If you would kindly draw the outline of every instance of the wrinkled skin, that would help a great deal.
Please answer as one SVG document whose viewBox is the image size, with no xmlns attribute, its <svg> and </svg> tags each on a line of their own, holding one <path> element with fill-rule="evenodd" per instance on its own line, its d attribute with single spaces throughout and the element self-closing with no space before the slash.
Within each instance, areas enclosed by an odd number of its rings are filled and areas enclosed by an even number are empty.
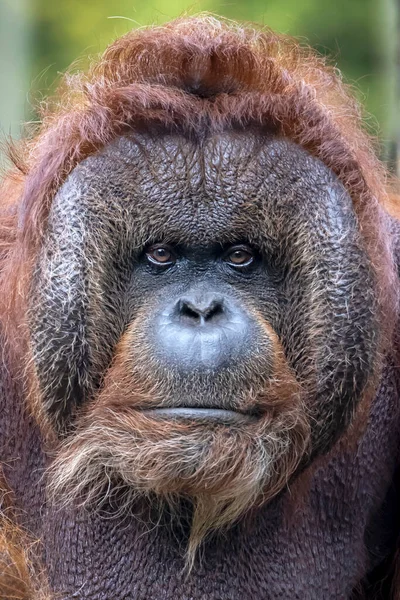
<svg viewBox="0 0 400 600">
<path fill-rule="evenodd" d="M 63 596 L 98 600 L 130 598 L 202 599 L 277 598 L 355 598 L 355 589 L 371 589 L 376 570 L 393 553 L 392 512 L 381 509 L 398 501 L 391 484 L 399 438 L 397 397 L 399 384 L 390 355 L 380 362 L 375 279 L 349 195 L 329 169 L 293 143 L 257 132 L 237 131 L 190 141 L 177 135 L 143 135 L 120 139 L 79 165 L 58 192 L 51 209 L 46 239 L 33 276 L 29 315 L 33 364 L 46 414 L 58 432 L 60 444 L 51 482 L 72 503 L 56 511 L 49 501 L 42 510 L 45 481 L 40 473 L 54 458 L 42 456 L 33 469 L 25 450 L 18 468 L 6 473 L 31 530 L 43 540 L 51 587 Z M 373 404 L 374 427 L 366 426 L 356 453 L 338 437 L 345 436 L 355 411 L 371 394 L 370 383 L 380 377 Z M 211 519 L 210 531 L 231 524 L 253 506 L 257 507 L 226 533 L 212 535 L 204 544 L 204 562 L 195 562 L 188 580 L 181 572 L 188 538 L 200 543 Z M 166 268 L 152 264 L 148 256 L 155 244 L 174 249 L 174 263 Z M 254 260 L 244 270 L 232 266 L 226 258 L 238 246 L 251 250 Z M 33 457 L 40 443 L 36 429 L 25 422 Z M 295 520 L 288 506 L 288 485 L 300 498 Z M 199 334 L 199 309 L 213 314 Z M 8 437 L 16 436 L 22 423 L 9 425 Z M 165 507 L 173 495 L 173 517 Z M 53 558 L 63 546 L 63 561 Z M 201 520 L 190 521 L 197 508 Z M 385 522 L 378 532 L 378 514 Z M 220 507 L 229 499 L 230 512 Z M 247 504 L 237 503 L 242 492 Z M 230 467 L 237 475 L 225 477 Z M 161 497 L 161 508 L 151 503 Z M 387 435 L 385 423 L 394 423 Z M 228 457 L 222 463 L 217 450 Z"/>
</svg>

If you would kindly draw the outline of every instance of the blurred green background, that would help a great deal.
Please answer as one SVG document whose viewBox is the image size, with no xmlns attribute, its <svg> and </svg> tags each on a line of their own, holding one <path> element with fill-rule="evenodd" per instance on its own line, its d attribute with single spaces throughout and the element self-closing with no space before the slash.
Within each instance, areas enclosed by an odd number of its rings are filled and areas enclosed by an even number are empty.
<svg viewBox="0 0 400 600">
<path fill-rule="evenodd" d="M 321 52 L 330 56 L 332 62 L 341 69 L 347 81 L 353 84 L 361 101 L 370 115 L 367 121 L 372 131 L 378 135 L 387 149 L 396 136 L 396 81 L 397 23 L 396 0 L 211 0 L 191 3 L 183 0 L 160 0 L 135 2 L 131 0 L 0 0 L 0 127 L 3 133 L 18 136 L 22 121 L 35 119 L 35 105 L 49 92 L 53 90 L 61 73 L 74 61 L 74 69 L 85 68 L 89 55 L 94 56 L 116 37 L 135 27 L 164 22 L 179 15 L 208 11 L 234 19 L 253 21 L 308 41 Z"/>
</svg>

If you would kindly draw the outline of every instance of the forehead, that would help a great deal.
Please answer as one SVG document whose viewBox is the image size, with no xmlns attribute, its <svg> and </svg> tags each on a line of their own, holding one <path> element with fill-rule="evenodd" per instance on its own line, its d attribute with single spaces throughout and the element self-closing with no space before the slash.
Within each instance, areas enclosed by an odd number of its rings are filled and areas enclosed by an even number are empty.
<svg viewBox="0 0 400 600">
<path fill-rule="evenodd" d="M 180 242 L 228 241 L 256 235 L 260 223 L 280 209 L 284 211 L 295 209 L 297 213 L 308 210 L 313 198 L 320 203 L 332 197 L 332 188 L 339 185 L 332 173 L 318 160 L 296 145 L 285 139 L 279 139 L 259 133 L 239 131 L 213 135 L 201 141 L 188 139 L 178 135 L 165 134 L 157 137 L 150 134 L 119 138 L 99 153 L 84 161 L 73 173 L 70 182 L 83 209 L 104 222 L 108 215 L 113 220 L 117 215 L 129 229 L 129 224 L 146 239 L 159 238 Z"/>
</svg>

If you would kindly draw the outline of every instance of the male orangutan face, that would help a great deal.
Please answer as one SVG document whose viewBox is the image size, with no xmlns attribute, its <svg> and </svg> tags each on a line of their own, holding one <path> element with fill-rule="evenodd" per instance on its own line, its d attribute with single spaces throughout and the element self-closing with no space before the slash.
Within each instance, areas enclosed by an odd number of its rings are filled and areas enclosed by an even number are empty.
<svg viewBox="0 0 400 600">
<path fill-rule="evenodd" d="M 53 469 L 53 485 L 68 498 L 101 499 L 109 490 L 122 483 L 133 497 L 152 494 L 171 501 L 183 495 L 194 503 L 192 538 L 194 544 L 210 529 L 229 524 L 254 503 L 275 496 L 299 467 L 329 448 L 347 425 L 376 362 L 376 307 L 373 278 L 350 197 L 330 170 L 293 142 L 258 131 L 230 131 L 206 134 L 195 140 L 176 134 L 140 134 L 122 137 L 78 165 L 54 198 L 45 241 L 33 279 L 30 306 L 31 347 L 38 386 L 46 412 L 60 434 L 60 450 Z"/>
</svg>

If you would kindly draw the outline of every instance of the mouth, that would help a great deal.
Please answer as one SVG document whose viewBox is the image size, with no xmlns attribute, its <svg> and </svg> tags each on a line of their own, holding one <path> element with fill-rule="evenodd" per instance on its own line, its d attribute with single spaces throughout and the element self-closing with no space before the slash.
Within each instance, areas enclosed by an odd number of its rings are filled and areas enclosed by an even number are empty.
<svg viewBox="0 0 400 600">
<path fill-rule="evenodd" d="M 254 415 L 246 414 L 230 410 L 207 408 L 176 407 L 178 408 L 160 408 L 143 411 L 147 416 L 158 419 L 172 420 L 179 421 L 185 420 L 211 423 L 210 422 L 228 425 L 235 424 L 248 424 L 257 420 Z"/>
</svg>

